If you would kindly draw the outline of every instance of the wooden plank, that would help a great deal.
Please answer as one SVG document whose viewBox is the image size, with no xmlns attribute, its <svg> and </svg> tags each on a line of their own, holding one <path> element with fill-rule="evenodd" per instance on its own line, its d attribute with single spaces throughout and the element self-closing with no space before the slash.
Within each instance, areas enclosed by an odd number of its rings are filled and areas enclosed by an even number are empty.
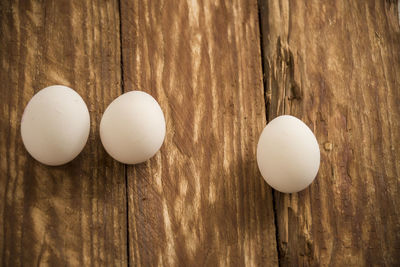
<svg viewBox="0 0 400 267">
<path fill-rule="evenodd" d="M 318 177 L 309 189 L 291 195 L 275 193 L 278 225 L 278 237 L 280 263 L 285 266 L 400 266 L 400 260 L 400 161 L 400 27 L 396 1 L 284 1 L 262 0 L 261 5 L 263 48 L 269 120 L 280 114 L 293 114 L 306 122 L 316 135 L 321 147 L 321 165 Z"/>
<path fill-rule="evenodd" d="M 137 266 L 172 265 L 189 266 L 216 266 L 220 265 L 243 266 L 277 266 L 277 260 L 271 190 L 264 182 L 257 168 L 255 151 L 258 137 L 266 122 L 262 79 L 257 5 L 256 1 L 150 1 L 124 0 L 121 4 L 124 91 L 141 90 L 151 93 L 159 102 L 164 111 L 167 123 L 167 133 L 165 142 L 160 152 L 146 164 L 128 167 L 129 239 L 131 264 Z"/>
<path fill-rule="evenodd" d="M 105 154 L 98 136 L 98 123 L 105 108 L 121 91 L 120 47 L 118 1 L 64 1 L 1 1 L 0 6 L 1 17 L 0 60 L 1 64 L 0 133 L 0 265 L 5 266 L 63 265 L 74 266 L 103 265 L 107 266 L 127 264 L 126 213 L 126 190 L 123 165 L 117 163 Z M 34 93 L 42 88 L 53 84 L 62 84 L 72 87 L 83 97 L 89 108 L 92 126 L 88 143 L 79 157 L 69 164 L 59 167 L 47 167 L 33 160 L 24 149 L 20 135 L 20 119 L 25 106 Z"/>
</svg>

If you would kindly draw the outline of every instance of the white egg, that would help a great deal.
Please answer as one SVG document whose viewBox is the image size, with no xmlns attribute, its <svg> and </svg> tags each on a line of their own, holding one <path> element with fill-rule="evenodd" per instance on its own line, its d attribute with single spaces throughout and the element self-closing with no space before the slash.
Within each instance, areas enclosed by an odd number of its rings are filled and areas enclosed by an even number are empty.
<svg viewBox="0 0 400 267">
<path fill-rule="evenodd" d="M 292 193 L 300 191 L 304 189 L 312 183 L 316 176 L 320 165 L 320 152 L 318 143 L 313 133 L 308 126 L 298 119 L 292 116 L 284 115 L 273 119 L 264 129 L 260 136 L 257 148 L 257 162 L 261 173 L 267 183 L 276 190 L 286 193 Z"/>
<path fill-rule="evenodd" d="M 154 156 L 163 143 L 165 137 L 166 127 L 164 115 L 157 101 L 150 95 L 141 91 L 132 91 L 124 94 L 115 99 L 106 109 L 101 120 L 100 127 L 100 134 L 101 140 L 106 151 L 116 160 L 126 164 L 135 164 L 143 162 Z"/>
<path fill-rule="evenodd" d="M 81 152 L 87 141 L 90 128 L 90 116 L 86 105 L 80 95 L 70 88 L 65 86 L 57 85 L 44 88 L 34 95 L 27 105 L 24 111 L 21 122 L 21 135 L 24 146 L 31 156 L 43 164 L 55 166 L 64 164 L 72 160 Z"/>
</svg>

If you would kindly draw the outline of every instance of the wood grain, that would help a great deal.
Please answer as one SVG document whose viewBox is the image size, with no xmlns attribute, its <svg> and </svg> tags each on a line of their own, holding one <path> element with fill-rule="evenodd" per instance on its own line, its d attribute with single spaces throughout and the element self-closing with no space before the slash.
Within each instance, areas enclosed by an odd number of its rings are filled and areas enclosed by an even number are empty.
<svg viewBox="0 0 400 267">
<path fill-rule="evenodd" d="M 119 20 L 118 1 L 61 1 L 0 1 L 0 60 L 1 64 L 0 133 L 0 266 L 56 266 L 127 265 L 126 210 L 124 167 L 107 156 L 101 145 L 98 135 L 98 124 L 102 113 L 111 100 L 121 93 L 121 81 Z M 83 98 L 87 104 L 91 115 L 91 131 L 87 145 L 78 158 L 65 166 L 57 167 L 47 167 L 33 160 L 24 149 L 20 135 L 20 121 L 24 108 L 31 97 L 40 89 L 53 84 L 62 84 L 74 88 Z"/>
<path fill-rule="evenodd" d="M 362 0 L 350 1 L 289 1 L 259 0 L 259 11 L 256 0 L 213 1 L 209 0 L 142 1 L 134 0 L 80 1 L 21 1 L 0 1 L 0 199 L 0 266 L 42 265 L 47 266 L 277 266 L 400 266 L 400 21 L 398 1 Z M 77 159 L 62 167 L 47 167 L 33 160 L 24 149 L 20 136 L 20 120 L 25 106 L 36 91 L 53 84 L 62 84 L 74 88 L 87 103 L 91 116 L 91 130 L 88 143 Z M 281 114 L 292 114 L 306 122 L 317 136 L 321 150 L 321 166 L 317 179 L 309 188 L 297 194 L 283 194 L 273 191 L 263 180 L 257 168 L 255 150 L 258 138 L 266 122 Z M 107 105 L 122 91 L 141 90 L 151 93 L 159 102 L 167 120 L 167 135 L 162 149 L 147 163 L 127 167 L 118 163 L 106 154 L 99 139 L 98 124 Z M 261 43 L 258 17 L 261 16 Z"/>
<path fill-rule="evenodd" d="M 132 266 L 272 266 L 277 265 L 277 260 L 271 190 L 264 182 L 257 169 L 255 151 L 258 137 L 266 122 L 262 79 L 257 5 L 256 1 L 137 1 L 123 0 L 121 4 L 124 91 L 141 90 L 151 93 L 159 102 L 165 114 L 168 129 L 164 145 L 154 158 L 142 165 L 128 167 L 129 217 L 129 246 L 130 262 Z"/>
<path fill-rule="evenodd" d="M 397 1 L 284 1 L 261 0 L 262 29 L 267 101 L 269 120 L 281 114 L 293 114 L 306 122 L 316 135 L 321 147 L 321 167 L 317 178 L 310 188 L 296 194 L 287 195 L 275 192 L 278 227 L 279 258 L 281 266 L 400 266 L 400 260 L 400 103 L 400 32 Z"/>
</svg>

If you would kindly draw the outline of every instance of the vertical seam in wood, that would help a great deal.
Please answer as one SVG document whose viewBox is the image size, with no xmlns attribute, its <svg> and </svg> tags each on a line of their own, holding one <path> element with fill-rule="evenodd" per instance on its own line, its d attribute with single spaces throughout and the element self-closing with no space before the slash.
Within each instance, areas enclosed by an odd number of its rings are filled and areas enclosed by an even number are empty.
<svg viewBox="0 0 400 267">
<path fill-rule="evenodd" d="M 119 18 L 119 30 L 120 48 L 120 55 L 121 79 L 121 94 L 125 93 L 124 92 L 124 79 L 123 56 L 122 37 L 122 15 L 121 4 L 121 0 L 118 0 Z M 126 166 L 125 164 L 125 168 L 126 170 Z"/>
<path fill-rule="evenodd" d="M 127 266 L 129 267 L 130 265 L 130 251 L 129 234 L 130 234 L 129 229 L 129 203 L 128 184 L 127 167 L 128 166 L 124 164 L 124 171 L 125 181 L 126 199 L 126 235 L 127 253 Z"/>
<path fill-rule="evenodd" d="M 277 210 L 275 194 L 275 190 L 272 188 L 271 188 L 273 204 L 274 222 L 275 228 L 275 232 L 276 246 L 278 261 L 278 265 L 281 266 L 281 253 L 279 247 L 279 235 L 277 217 Z"/>
<path fill-rule="evenodd" d="M 267 88 L 266 90 L 267 84 L 265 78 L 265 71 L 264 58 L 263 39 L 262 28 L 261 13 L 261 9 L 260 0 L 257 0 L 258 15 L 258 19 L 260 43 L 261 67 L 262 65 L 262 81 L 264 97 L 265 107 L 266 122 L 268 123 L 269 118 L 269 114 L 270 102 L 267 97 Z"/>
<path fill-rule="evenodd" d="M 125 187 L 126 209 L 126 230 L 127 262 L 127 266 L 129 267 L 130 265 L 130 257 L 129 228 L 129 204 L 128 183 L 127 166 L 128 165 L 124 164 L 124 169 Z M 119 20 L 119 30 L 120 52 L 120 61 L 121 83 L 121 94 L 123 94 L 125 90 L 124 89 L 124 72 L 123 51 L 122 30 L 122 17 L 121 0 L 118 0 Z"/>
<path fill-rule="evenodd" d="M 266 122 L 268 123 L 269 119 L 270 107 L 270 101 L 268 100 L 267 91 L 267 85 L 265 77 L 266 73 L 265 72 L 264 58 L 263 39 L 263 34 L 262 17 L 261 6 L 260 1 L 263 1 L 261 0 L 257 0 L 258 14 L 259 33 L 260 39 L 260 52 L 261 56 L 262 76 L 262 83 L 264 96 L 265 108 Z M 279 247 L 279 235 L 278 231 L 277 212 L 276 202 L 275 195 L 275 191 L 272 187 L 271 189 L 271 193 L 272 193 L 274 220 L 275 232 L 276 248 L 278 260 L 278 266 L 281 266 L 281 260 L 280 262 L 281 257 Z"/>
</svg>

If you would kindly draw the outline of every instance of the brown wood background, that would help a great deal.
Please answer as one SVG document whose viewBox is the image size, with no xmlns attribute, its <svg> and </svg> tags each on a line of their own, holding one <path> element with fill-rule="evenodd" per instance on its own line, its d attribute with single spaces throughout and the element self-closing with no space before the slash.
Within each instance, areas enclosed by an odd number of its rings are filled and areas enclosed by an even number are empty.
<svg viewBox="0 0 400 267">
<path fill-rule="evenodd" d="M 0 266 L 321 266 L 400 266 L 400 22 L 398 2 L 378 0 L 335 1 L 243 0 L 226 1 L 194 0 L 159 1 L 117 0 L 74 1 L 64 0 L 1 0 L 0 9 Z M 83 97 L 89 108 L 92 126 L 88 142 L 82 153 L 70 163 L 60 167 L 47 167 L 33 160 L 24 149 L 20 135 L 20 120 L 24 107 L 36 91 L 53 84 L 62 84 L 72 87 Z M 321 150 L 321 166 L 316 181 L 307 189 L 297 194 L 284 194 L 274 191 L 264 182 L 257 168 L 255 154 L 258 137 L 267 121 L 281 114 L 292 114 L 303 120 L 316 134 Z M 98 124 L 107 105 L 120 94 L 132 90 L 148 91 L 159 101 L 167 119 L 167 133 L 164 145 L 156 156 L 144 164 L 129 167 L 116 162 L 106 154 L 99 139 Z"/>
</svg>

